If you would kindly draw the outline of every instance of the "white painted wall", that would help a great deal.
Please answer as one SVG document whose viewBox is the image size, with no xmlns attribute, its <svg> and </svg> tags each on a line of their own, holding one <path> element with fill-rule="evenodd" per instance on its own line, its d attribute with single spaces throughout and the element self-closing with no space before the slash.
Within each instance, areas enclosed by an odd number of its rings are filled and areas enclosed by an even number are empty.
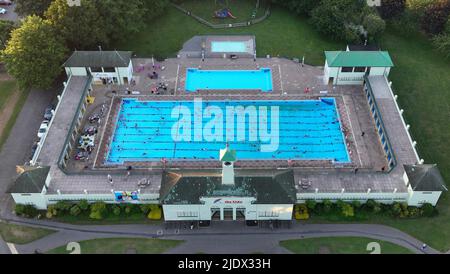
<svg viewBox="0 0 450 274">
<path fill-rule="evenodd" d="M 434 206 L 436 205 L 442 193 L 441 191 L 426 192 L 418 191 L 410 191 L 410 196 L 408 200 L 408 205 L 411 206 L 421 206 L 426 203 L 429 203 Z"/>
<path fill-rule="evenodd" d="M 342 72 L 342 67 L 329 67 L 326 60 L 325 62 L 324 69 L 324 76 L 323 80 L 324 84 L 328 84 L 330 78 L 333 77 L 333 85 L 359 85 L 363 84 L 364 76 L 367 72 Z M 387 77 L 390 71 L 390 67 L 371 67 L 369 75 L 374 76 L 383 75 Z"/>
<path fill-rule="evenodd" d="M 211 214 L 210 209 L 202 205 L 163 205 L 163 210 L 164 220 L 169 221 L 180 221 L 187 220 L 185 221 L 196 220 L 211 220 Z"/>
<path fill-rule="evenodd" d="M 23 194 L 18 194 L 14 193 L 12 194 L 11 194 L 16 204 L 31 205 L 35 206 L 37 209 L 44 210 L 47 208 L 47 202 L 44 194 L 39 193 Z"/>
<path fill-rule="evenodd" d="M 403 179 L 408 188 L 409 198 L 408 196 L 408 201 L 407 201 L 409 206 L 420 206 L 424 204 L 425 203 L 429 203 L 434 206 L 436 205 L 442 193 L 442 191 L 414 191 L 409 184 L 409 179 L 406 173 L 407 172 L 404 172 L 403 177 Z"/>
<path fill-rule="evenodd" d="M 212 208 L 220 210 L 221 219 L 223 219 L 223 210 L 226 208 L 234 210 L 233 217 L 236 220 L 236 209 L 245 209 L 246 220 L 291 220 L 292 218 L 293 204 L 255 204 L 251 203 L 256 199 L 251 197 L 209 197 L 200 199 L 204 204 L 194 205 L 163 205 L 164 216 L 165 220 L 170 221 L 211 220 Z"/>
<path fill-rule="evenodd" d="M 85 67 L 67 67 L 65 68 L 67 76 L 70 77 L 71 75 L 76 76 L 87 76 L 87 71 Z"/>
<path fill-rule="evenodd" d="M 112 78 L 116 77 L 120 85 L 124 84 L 124 78 L 127 78 L 129 83 L 131 81 L 133 74 L 133 68 L 131 60 L 128 66 L 129 67 L 117 67 L 115 68 L 115 72 L 104 72 L 104 69 L 102 69 L 102 72 L 92 72 L 91 68 L 79 67 L 66 67 L 65 70 L 68 77 L 72 75 L 77 76 L 86 76 L 87 74 L 87 70 L 93 75 L 94 81 L 100 81 L 100 78 Z"/>
<path fill-rule="evenodd" d="M 253 219 L 251 214 L 245 219 L 248 220 L 292 220 L 293 204 L 254 204 L 251 208 L 247 209 L 247 212 L 251 210 L 256 210 L 256 217 L 257 218 Z"/>
<path fill-rule="evenodd" d="M 303 203 L 307 200 L 315 200 L 317 201 L 330 200 L 334 202 L 338 200 L 349 201 L 355 201 L 365 202 L 370 199 L 372 199 L 378 202 L 386 204 L 390 204 L 394 202 L 405 202 L 409 199 L 409 195 L 407 192 L 397 193 L 392 192 L 388 193 L 375 192 L 355 193 L 345 193 L 335 192 L 333 193 L 297 193 L 297 203 Z"/>
</svg>

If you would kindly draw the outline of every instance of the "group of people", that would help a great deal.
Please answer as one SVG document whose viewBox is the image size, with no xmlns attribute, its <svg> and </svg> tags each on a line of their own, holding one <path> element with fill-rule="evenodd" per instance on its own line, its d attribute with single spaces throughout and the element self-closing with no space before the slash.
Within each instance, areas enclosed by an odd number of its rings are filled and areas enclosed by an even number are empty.
<svg viewBox="0 0 450 274">
<path fill-rule="evenodd" d="M 165 83 L 157 83 L 159 84 L 155 87 L 152 87 L 150 91 L 151 91 L 151 94 L 157 94 L 157 95 L 161 94 L 161 90 L 165 91 L 163 92 L 167 91 L 168 87 L 169 86 Z"/>
</svg>

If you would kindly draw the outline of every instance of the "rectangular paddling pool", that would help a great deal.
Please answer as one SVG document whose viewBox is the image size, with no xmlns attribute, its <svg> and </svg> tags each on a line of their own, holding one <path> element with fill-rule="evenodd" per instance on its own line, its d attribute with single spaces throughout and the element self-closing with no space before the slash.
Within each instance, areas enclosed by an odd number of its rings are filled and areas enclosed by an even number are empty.
<svg viewBox="0 0 450 274">
<path fill-rule="evenodd" d="M 201 70 L 194 68 L 188 68 L 186 74 L 186 81 L 185 90 L 189 92 L 194 92 L 198 90 L 260 90 L 264 92 L 271 92 L 273 88 L 272 83 L 272 73 L 270 68 L 262 68 L 258 70 Z"/>
<path fill-rule="evenodd" d="M 242 41 L 212 41 L 211 44 L 211 52 L 220 53 L 225 53 L 229 52 L 236 53 L 245 53 L 249 50 L 247 50 L 246 42 Z"/>
</svg>

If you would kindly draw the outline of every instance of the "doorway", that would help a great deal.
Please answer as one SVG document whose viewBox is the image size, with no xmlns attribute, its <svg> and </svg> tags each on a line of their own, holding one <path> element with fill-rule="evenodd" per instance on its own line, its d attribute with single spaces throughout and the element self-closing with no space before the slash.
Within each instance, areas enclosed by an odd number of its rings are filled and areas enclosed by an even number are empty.
<svg viewBox="0 0 450 274">
<path fill-rule="evenodd" d="M 220 208 L 211 208 L 211 219 L 214 220 L 220 220 Z"/>
<path fill-rule="evenodd" d="M 224 219 L 222 220 L 227 221 L 233 220 L 233 208 L 224 208 L 223 211 Z"/>
<path fill-rule="evenodd" d="M 328 85 L 331 86 L 333 85 L 334 81 L 334 77 L 329 77 Z"/>
<path fill-rule="evenodd" d="M 245 208 L 237 208 L 236 211 L 236 220 L 245 220 Z"/>
</svg>

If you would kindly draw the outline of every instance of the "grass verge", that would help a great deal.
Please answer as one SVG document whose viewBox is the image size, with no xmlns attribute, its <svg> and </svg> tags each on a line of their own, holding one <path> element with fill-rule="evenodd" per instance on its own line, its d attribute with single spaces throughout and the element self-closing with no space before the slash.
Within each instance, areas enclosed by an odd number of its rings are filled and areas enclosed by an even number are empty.
<svg viewBox="0 0 450 274">
<path fill-rule="evenodd" d="M 388 242 L 375 239 L 360 237 L 323 237 L 319 238 L 311 238 L 280 241 L 280 245 L 285 248 L 296 254 L 369 254 L 372 249 L 367 250 L 367 247 L 370 242 L 375 242 L 380 244 L 380 248 L 381 254 L 412 254 L 413 252 L 401 246 Z"/>
<path fill-rule="evenodd" d="M 5 242 L 17 244 L 26 244 L 34 241 L 49 235 L 57 231 L 47 229 L 37 228 L 6 223 L 0 221 L 0 234 Z"/>
<path fill-rule="evenodd" d="M 184 241 L 174 240 L 148 239 L 143 238 L 107 238 L 103 239 L 88 240 L 80 242 L 81 250 L 81 254 L 124 254 L 128 253 L 145 254 L 159 254 L 177 246 Z M 62 246 L 49 251 L 46 253 L 53 254 L 67 254 L 70 252 L 66 250 L 66 246 Z"/>
</svg>

